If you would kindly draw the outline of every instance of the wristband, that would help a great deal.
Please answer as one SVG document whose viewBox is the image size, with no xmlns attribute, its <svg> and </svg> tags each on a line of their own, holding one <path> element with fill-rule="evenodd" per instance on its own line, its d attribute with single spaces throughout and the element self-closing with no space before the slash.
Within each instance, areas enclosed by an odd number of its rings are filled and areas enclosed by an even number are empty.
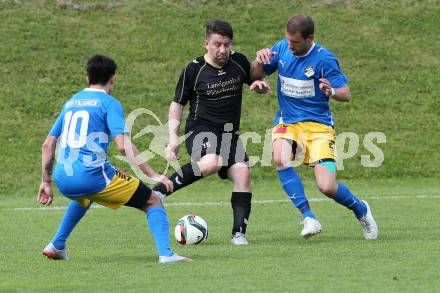
<svg viewBox="0 0 440 293">
<path fill-rule="evenodd" d="M 334 88 L 331 88 L 331 93 L 329 97 L 332 98 L 335 96 L 335 92 Z"/>
</svg>

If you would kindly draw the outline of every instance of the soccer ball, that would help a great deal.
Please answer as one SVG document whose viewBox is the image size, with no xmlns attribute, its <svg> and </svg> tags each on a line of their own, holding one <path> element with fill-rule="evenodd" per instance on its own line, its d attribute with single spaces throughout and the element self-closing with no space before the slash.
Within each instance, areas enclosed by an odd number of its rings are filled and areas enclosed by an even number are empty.
<svg viewBox="0 0 440 293">
<path fill-rule="evenodd" d="M 200 217 L 196 215 L 187 215 L 179 219 L 175 227 L 175 237 L 178 242 L 183 245 L 192 244 L 199 244 L 205 241 L 208 237 L 208 227 L 206 221 Z"/>
</svg>

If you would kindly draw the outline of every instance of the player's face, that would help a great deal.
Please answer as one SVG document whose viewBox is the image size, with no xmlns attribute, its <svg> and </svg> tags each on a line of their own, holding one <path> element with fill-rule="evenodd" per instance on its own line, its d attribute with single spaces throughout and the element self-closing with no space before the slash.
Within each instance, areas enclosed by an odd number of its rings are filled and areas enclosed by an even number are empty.
<svg viewBox="0 0 440 293">
<path fill-rule="evenodd" d="M 313 42 L 313 35 L 311 35 L 306 38 L 305 38 L 301 35 L 302 34 L 297 32 L 295 33 L 290 33 L 286 32 L 285 34 L 287 41 L 288 39 L 288 44 L 289 48 L 294 55 L 299 56 L 305 55 L 311 46 Z"/>
<path fill-rule="evenodd" d="M 205 47 L 210 57 L 217 65 L 222 66 L 226 64 L 229 59 L 230 54 L 232 46 L 232 40 L 228 36 L 224 36 L 217 34 L 211 34 L 209 38 L 205 39 Z"/>
</svg>

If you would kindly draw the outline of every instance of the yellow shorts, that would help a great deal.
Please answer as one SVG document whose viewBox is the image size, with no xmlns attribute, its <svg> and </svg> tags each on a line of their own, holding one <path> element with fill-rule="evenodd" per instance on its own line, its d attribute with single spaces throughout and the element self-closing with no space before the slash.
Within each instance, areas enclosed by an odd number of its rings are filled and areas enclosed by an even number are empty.
<svg viewBox="0 0 440 293">
<path fill-rule="evenodd" d="M 335 144 L 336 134 L 333 128 L 323 124 L 314 122 L 299 122 L 292 124 L 279 124 L 275 126 L 272 132 L 272 142 L 278 139 L 286 139 L 294 141 L 297 145 L 297 148 L 295 156 L 295 160 L 299 160 L 303 159 L 304 164 L 313 166 L 324 160 L 335 161 L 337 156 L 335 148 Z"/>
<path fill-rule="evenodd" d="M 113 209 L 117 209 L 127 203 L 138 188 L 140 181 L 138 179 L 120 171 L 116 171 L 116 173 L 113 178 L 110 184 L 104 189 L 99 193 L 83 197 L 77 198 L 73 198 L 73 200 L 77 201 L 80 205 L 87 208 L 93 202 Z"/>
</svg>

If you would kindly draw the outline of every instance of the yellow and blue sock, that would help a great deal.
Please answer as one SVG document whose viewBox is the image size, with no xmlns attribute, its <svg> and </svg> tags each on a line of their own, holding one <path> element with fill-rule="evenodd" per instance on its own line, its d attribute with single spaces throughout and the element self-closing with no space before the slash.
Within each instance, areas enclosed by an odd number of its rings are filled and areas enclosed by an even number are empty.
<svg viewBox="0 0 440 293">
<path fill-rule="evenodd" d="M 52 242 L 56 249 L 61 250 L 65 249 L 65 243 L 67 239 L 77 224 L 82 218 L 89 209 L 82 206 L 76 201 L 72 200 L 69 204 L 61 222 L 57 231 L 51 242 Z"/>
<path fill-rule="evenodd" d="M 169 232 L 169 224 L 167 216 L 165 211 L 162 206 L 153 206 L 148 208 L 146 214 L 148 225 L 153 236 L 159 256 L 171 256 L 173 253 L 170 247 Z"/>
<path fill-rule="evenodd" d="M 348 187 L 339 182 L 338 185 L 338 189 L 334 197 L 333 198 L 336 202 L 344 206 L 353 211 L 357 219 L 359 219 L 365 216 L 367 212 L 367 208 L 365 204 L 361 201 L 350 191 Z"/>
<path fill-rule="evenodd" d="M 281 182 L 283 188 L 294 205 L 299 209 L 302 214 L 304 218 L 309 217 L 315 219 L 317 219 L 313 213 L 310 208 L 307 198 L 305 196 L 304 188 L 302 183 L 299 177 L 292 166 L 287 168 L 283 169 L 277 171 L 279 179 Z"/>
</svg>

